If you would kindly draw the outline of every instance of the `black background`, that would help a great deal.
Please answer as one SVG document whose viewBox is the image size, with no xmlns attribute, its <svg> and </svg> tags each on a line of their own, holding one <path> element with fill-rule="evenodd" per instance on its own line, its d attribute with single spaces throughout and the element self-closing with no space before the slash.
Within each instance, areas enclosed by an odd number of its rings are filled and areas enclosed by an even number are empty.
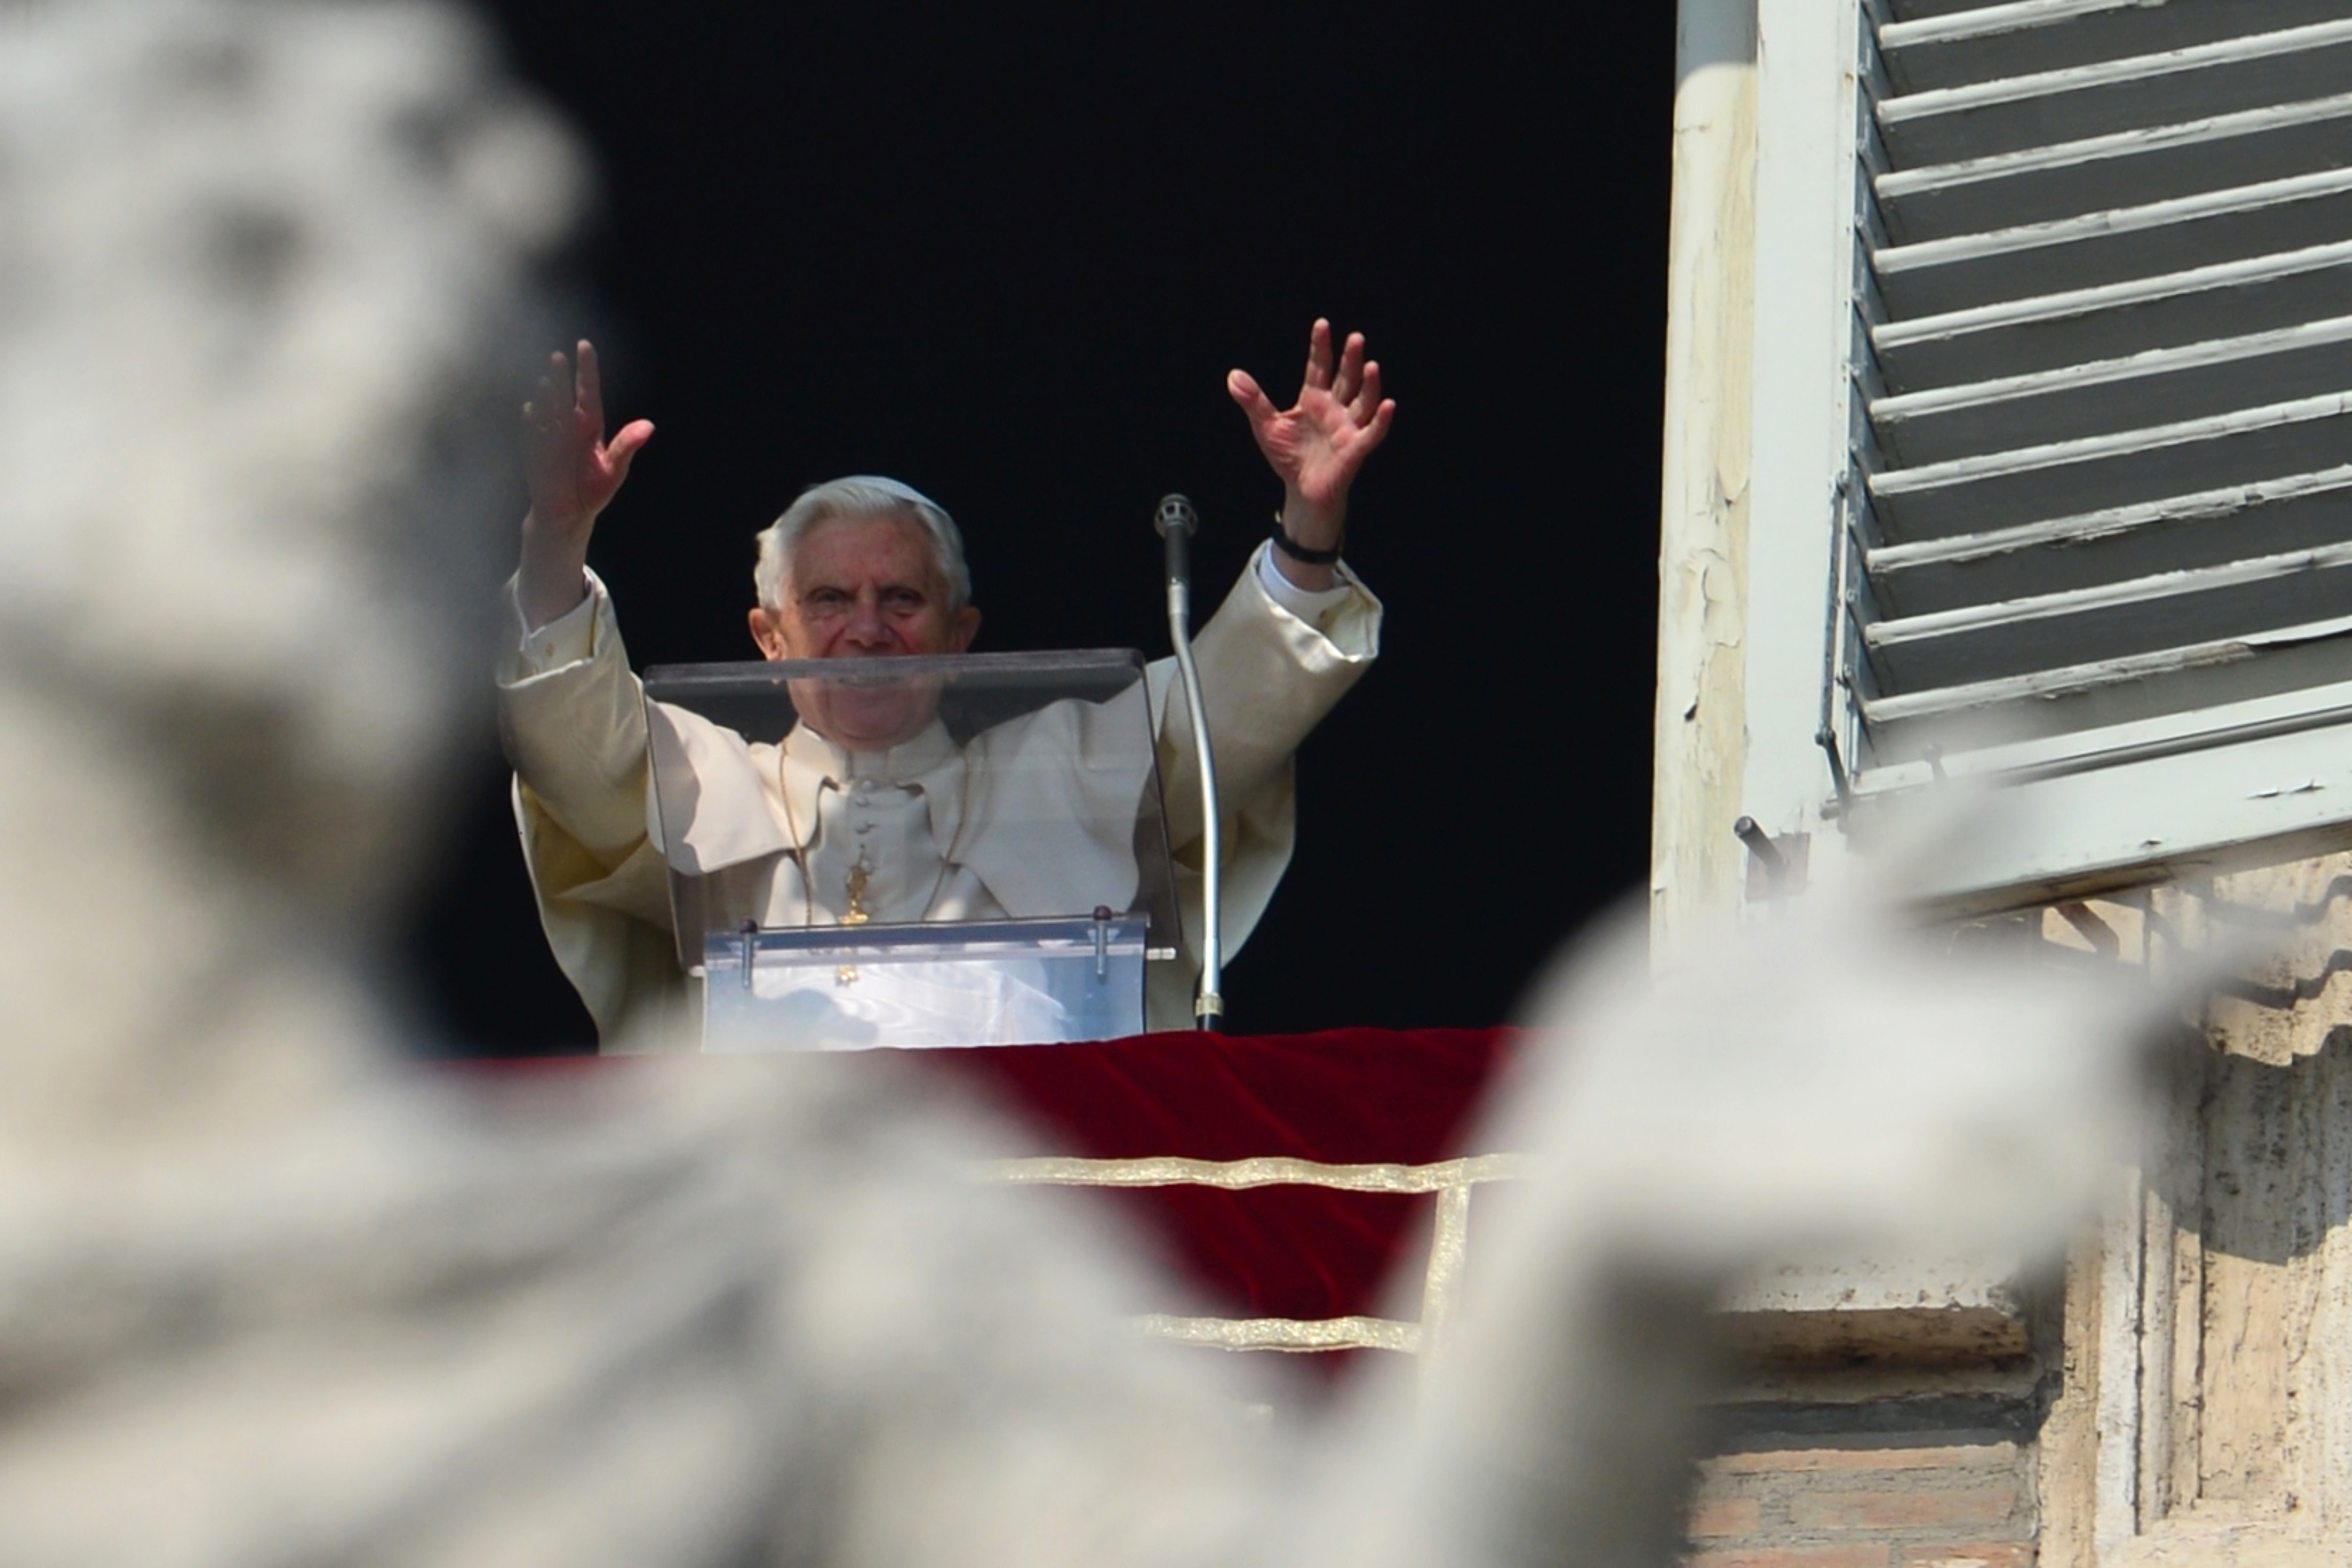
<svg viewBox="0 0 2352 1568">
<path fill-rule="evenodd" d="M 659 427 L 593 544 L 636 664 L 754 657 L 744 629 L 752 537 L 804 484 L 848 472 L 890 473 L 940 499 L 967 532 L 986 648 L 1130 645 L 1164 654 L 1150 510 L 1162 491 L 1186 489 L 1203 514 L 1195 567 L 1204 617 L 1264 532 L 1280 493 L 1222 383 L 1240 364 L 1287 403 L 1315 315 L 1368 334 L 1400 414 L 1353 498 L 1349 559 L 1389 606 L 1383 658 L 1302 752 L 1300 845 L 1281 896 L 1228 976 L 1229 1026 L 1245 1032 L 1500 1022 L 1541 957 L 1645 874 L 1674 7 L 1045 5 L 712 6 L 509 0 L 491 9 L 514 68 L 574 121 L 599 165 L 603 205 L 572 267 L 581 301 L 553 330 L 599 340 L 614 420 L 645 415 Z M 457 1049 L 531 1054 L 584 1047 L 592 1030 L 541 943 L 497 764 L 486 757 L 412 936 L 425 995 Z"/>
</svg>

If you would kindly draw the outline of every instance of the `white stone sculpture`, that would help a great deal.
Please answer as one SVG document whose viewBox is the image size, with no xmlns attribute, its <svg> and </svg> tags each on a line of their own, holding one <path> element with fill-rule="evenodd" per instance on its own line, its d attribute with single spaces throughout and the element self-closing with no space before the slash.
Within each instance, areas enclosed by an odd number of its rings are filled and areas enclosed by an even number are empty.
<svg viewBox="0 0 2352 1568">
<path fill-rule="evenodd" d="M 188 1568 L 296 1563 L 1178 1568 L 1262 1561 L 1475 1564 L 1668 1562 L 1711 1295 L 1744 1268 L 1809 1244 L 2046 1245 L 2112 1147 L 2144 1009 L 1914 961 L 1876 930 L 1784 928 L 1652 990 L 1639 952 L 1611 943 L 1543 1006 L 1557 1040 L 1495 1138 L 1549 1162 L 1480 1249 L 1489 1273 L 1418 1420 L 1404 1380 L 1376 1378 L 1328 1429 L 1244 1420 L 1280 1388 L 1265 1363 L 1145 1343 L 1125 1319 L 1163 1305 L 1106 1218 L 1080 1204 L 966 1181 L 988 1123 L 908 1078 L 703 1060 L 487 1084 L 401 1067 L 396 1007 L 377 994 L 373 942 L 411 867 L 451 743 L 479 709 L 502 416 L 478 420 L 486 364 L 529 300 L 523 280 L 581 204 L 582 161 L 559 125 L 500 79 L 478 31 L 440 4 L 86 0 L 0 10 L 0 1563 Z"/>
</svg>

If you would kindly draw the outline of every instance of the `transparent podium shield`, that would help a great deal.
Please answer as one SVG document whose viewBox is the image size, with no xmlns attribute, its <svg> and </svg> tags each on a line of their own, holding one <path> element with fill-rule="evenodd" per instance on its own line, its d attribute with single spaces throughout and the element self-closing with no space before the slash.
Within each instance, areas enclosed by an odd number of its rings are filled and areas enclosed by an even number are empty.
<svg viewBox="0 0 2352 1568">
<path fill-rule="evenodd" d="M 1108 1037 L 1143 1028 L 1143 965 L 1181 947 L 1151 710 L 1139 653 L 1113 650 L 657 667 L 644 677 L 657 840 L 666 860 L 679 963 L 704 994 L 705 1049 L 726 1052 L 1036 1043 Z"/>
</svg>

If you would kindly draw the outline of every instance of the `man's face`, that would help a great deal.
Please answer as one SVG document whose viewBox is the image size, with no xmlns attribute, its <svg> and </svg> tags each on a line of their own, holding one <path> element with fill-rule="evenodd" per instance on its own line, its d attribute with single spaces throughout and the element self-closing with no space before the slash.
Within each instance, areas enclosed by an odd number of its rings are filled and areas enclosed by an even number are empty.
<svg viewBox="0 0 2352 1568">
<path fill-rule="evenodd" d="M 752 637 L 769 660 L 963 652 L 979 627 L 980 613 L 972 606 L 950 609 L 951 595 L 925 529 L 911 517 L 830 517 L 813 525 L 799 538 L 779 611 L 754 608 L 749 616 Z M 929 724 L 937 707 L 936 682 L 845 685 L 794 681 L 794 699 L 803 717 L 821 734 L 852 751 L 883 750 L 912 738 Z"/>
<path fill-rule="evenodd" d="M 757 607 L 751 612 L 751 634 L 769 660 L 880 655 L 961 653 L 970 646 L 981 618 L 975 607 L 950 610 L 951 595 L 925 530 L 913 518 L 829 517 L 810 527 L 798 541 L 779 612 Z"/>
</svg>

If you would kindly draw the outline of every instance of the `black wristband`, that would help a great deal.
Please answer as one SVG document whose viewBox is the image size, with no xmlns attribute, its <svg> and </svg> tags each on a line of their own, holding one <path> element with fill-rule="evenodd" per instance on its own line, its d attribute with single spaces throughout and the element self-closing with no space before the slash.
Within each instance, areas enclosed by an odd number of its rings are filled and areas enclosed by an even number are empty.
<svg viewBox="0 0 2352 1568">
<path fill-rule="evenodd" d="M 1341 558 L 1343 542 L 1329 549 L 1312 549 L 1299 544 L 1290 537 L 1281 518 L 1277 512 L 1271 537 L 1274 547 L 1293 559 L 1306 564 L 1328 566 L 1337 563 Z"/>
</svg>

